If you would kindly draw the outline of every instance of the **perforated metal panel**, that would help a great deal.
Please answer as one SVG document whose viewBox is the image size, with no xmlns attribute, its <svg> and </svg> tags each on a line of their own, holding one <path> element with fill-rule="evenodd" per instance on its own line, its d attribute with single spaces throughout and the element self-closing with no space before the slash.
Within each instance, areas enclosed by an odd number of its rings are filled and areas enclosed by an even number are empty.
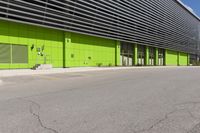
<svg viewBox="0 0 200 133">
<path fill-rule="evenodd" d="M 23 45 L 12 45 L 12 63 L 28 63 L 28 50 L 27 46 Z"/>
<path fill-rule="evenodd" d="M 11 63 L 11 45 L 7 44 L 0 44 L 0 63 Z"/>
</svg>

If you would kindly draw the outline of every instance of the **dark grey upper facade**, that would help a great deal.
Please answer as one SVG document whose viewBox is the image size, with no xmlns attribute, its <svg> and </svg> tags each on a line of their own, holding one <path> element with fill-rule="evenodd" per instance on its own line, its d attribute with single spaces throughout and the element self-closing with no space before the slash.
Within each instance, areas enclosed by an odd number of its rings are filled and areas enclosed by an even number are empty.
<svg viewBox="0 0 200 133">
<path fill-rule="evenodd" d="M 25 23 L 29 23 L 53 28 L 60 29 L 64 31 L 69 31 L 108 38 L 110 38 L 122 41 L 152 46 L 195 54 L 199 54 L 200 44 L 200 20 L 191 13 L 176 0 L 105 0 L 51 0 L 2 0 L 0 3 L 0 19 L 16 21 Z"/>
</svg>

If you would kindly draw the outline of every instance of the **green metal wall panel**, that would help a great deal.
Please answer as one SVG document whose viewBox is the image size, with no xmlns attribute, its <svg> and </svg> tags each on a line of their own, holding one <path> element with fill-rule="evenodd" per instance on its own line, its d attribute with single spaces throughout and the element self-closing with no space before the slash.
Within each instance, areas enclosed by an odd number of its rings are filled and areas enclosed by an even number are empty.
<svg viewBox="0 0 200 133">
<path fill-rule="evenodd" d="M 174 66 L 174 65 L 178 65 L 178 52 L 170 50 L 166 50 L 166 56 L 165 61 L 166 59 L 166 65 L 170 65 L 169 66 L 171 65 Z"/>
<path fill-rule="evenodd" d="M 147 45 L 145 48 L 146 53 L 145 51 L 145 65 L 149 65 L 149 47 Z"/>
<path fill-rule="evenodd" d="M 186 53 L 179 52 L 179 65 L 184 66 L 188 65 L 188 54 Z"/>
<path fill-rule="evenodd" d="M 138 51 L 137 44 L 135 44 L 134 47 L 134 65 L 138 65 Z"/>
<path fill-rule="evenodd" d="M 177 66 L 180 66 L 179 62 L 180 63 L 179 57 L 180 59 L 180 52 L 177 52 Z"/>
<path fill-rule="evenodd" d="M 9 68 L 31 68 L 36 64 L 42 64 L 45 62 L 48 64 L 52 64 L 54 68 L 55 67 L 63 67 L 63 40 L 64 36 L 62 31 L 54 30 L 51 29 L 28 25 L 5 21 L 0 21 L 0 43 L 4 44 L 4 43 L 8 44 L 25 45 L 28 47 L 28 63 L 20 63 L 16 62 L 10 63 L 9 62 L 5 63 L 0 63 L 0 69 L 4 68 L 8 69 Z M 43 52 L 42 50 L 43 56 L 38 55 L 37 48 L 41 48 L 44 47 L 44 48 Z"/>
<path fill-rule="evenodd" d="M 155 64 L 156 66 L 159 65 L 158 58 L 158 48 L 155 48 Z"/>
<path fill-rule="evenodd" d="M 116 44 L 117 42 L 113 40 L 106 39 L 95 37 L 84 35 L 73 33 L 72 32 L 70 36 L 68 32 L 68 35 L 65 35 L 67 41 L 65 41 L 65 47 L 66 53 L 65 57 L 66 67 L 70 67 L 89 66 L 114 66 L 116 63 L 116 59 L 115 61 L 116 55 Z"/>
<path fill-rule="evenodd" d="M 190 54 L 188 54 L 187 58 L 187 62 L 189 66 L 190 64 Z"/>
<path fill-rule="evenodd" d="M 116 50 L 115 57 L 116 63 L 115 64 L 116 66 L 120 66 L 120 41 L 118 41 L 116 42 L 116 46 L 115 50 L 116 48 L 115 52 Z"/>
</svg>

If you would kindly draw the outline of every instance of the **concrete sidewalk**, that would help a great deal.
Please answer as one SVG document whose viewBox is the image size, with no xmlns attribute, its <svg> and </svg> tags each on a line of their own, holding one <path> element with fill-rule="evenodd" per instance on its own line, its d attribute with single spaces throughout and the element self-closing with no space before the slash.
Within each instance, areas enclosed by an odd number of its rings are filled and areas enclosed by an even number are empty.
<svg viewBox="0 0 200 133">
<path fill-rule="evenodd" d="M 70 68 L 55 68 L 47 70 L 37 70 L 25 69 L 21 69 L 5 70 L 0 70 L 0 78 L 3 77 L 19 76 L 30 75 L 43 75 L 50 74 L 63 73 L 78 72 L 95 71 L 100 71 L 111 70 L 115 70 L 132 69 L 148 69 L 169 68 L 181 68 L 190 67 L 188 66 L 178 66 L 180 67 L 174 66 L 147 66 L 145 67 L 86 67 Z M 194 66 L 189 66 L 192 67 L 196 67 Z M 0 82 L 1 84 L 1 80 Z"/>
<path fill-rule="evenodd" d="M 6 77 L 20 76 L 33 75 L 42 75 L 55 74 L 64 73 L 81 72 L 99 71 L 104 71 L 108 70 L 113 71 L 117 70 L 134 69 L 136 70 L 141 69 L 156 69 L 173 68 L 192 68 L 200 68 L 199 66 L 142 66 L 138 67 L 86 67 L 68 68 L 55 68 L 47 70 L 40 70 L 22 69 L 16 69 L 4 70 L 0 70 L 0 85 L 4 84 L 3 83 L 3 80 L 2 82 L 1 78 Z"/>
</svg>

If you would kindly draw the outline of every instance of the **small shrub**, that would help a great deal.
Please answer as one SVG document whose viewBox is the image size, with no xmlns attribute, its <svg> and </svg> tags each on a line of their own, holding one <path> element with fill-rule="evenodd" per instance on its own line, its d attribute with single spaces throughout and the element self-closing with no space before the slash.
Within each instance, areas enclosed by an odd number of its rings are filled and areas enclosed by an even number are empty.
<svg viewBox="0 0 200 133">
<path fill-rule="evenodd" d="M 112 67 L 112 63 L 109 63 L 108 66 L 111 67 Z"/>
<path fill-rule="evenodd" d="M 97 63 L 97 66 L 100 67 L 102 66 L 102 63 Z"/>
</svg>

